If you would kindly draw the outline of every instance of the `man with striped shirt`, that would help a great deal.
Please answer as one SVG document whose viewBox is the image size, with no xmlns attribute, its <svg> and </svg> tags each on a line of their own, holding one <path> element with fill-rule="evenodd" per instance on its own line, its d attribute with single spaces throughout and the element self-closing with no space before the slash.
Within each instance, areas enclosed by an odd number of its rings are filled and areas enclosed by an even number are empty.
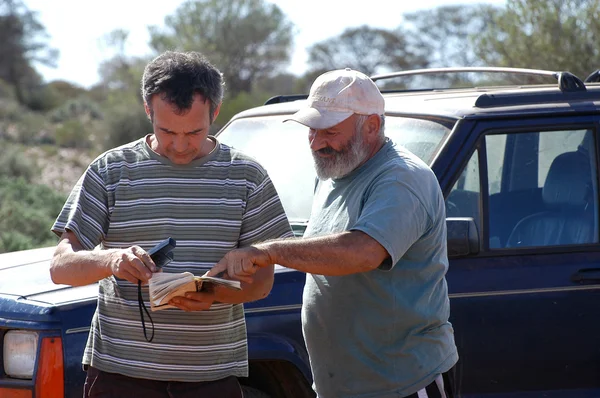
<svg viewBox="0 0 600 398">
<path fill-rule="evenodd" d="M 74 188 L 52 228 L 60 238 L 50 269 L 54 283 L 81 285 L 99 282 L 98 306 L 93 318 L 83 363 L 88 373 L 84 390 L 85 397 L 118 396 L 172 397 L 207 396 L 242 397 L 236 377 L 248 376 L 246 330 L 242 303 L 263 298 L 269 293 L 273 282 L 273 266 L 258 271 L 251 283 L 244 283 L 241 291 L 217 287 L 211 291 L 173 299 L 168 303 L 178 308 L 152 312 L 155 337 L 150 343 L 145 339 L 137 299 L 138 280 L 145 284 L 157 269 L 146 251 L 165 238 L 172 237 L 177 241 L 173 261 L 164 267 L 163 272 L 203 274 L 232 249 L 275 238 L 292 236 L 290 227 L 275 189 L 263 167 L 251 158 L 208 135 L 210 126 L 218 114 L 223 95 L 224 83 L 220 72 L 198 53 L 166 52 L 147 64 L 142 80 L 142 91 L 146 113 L 152 123 L 153 133 L 138 140 L 103 153 L 91 163 Z M 144 300 L 148 301 L 147 286 L 142 289 Z"/>
</svg>

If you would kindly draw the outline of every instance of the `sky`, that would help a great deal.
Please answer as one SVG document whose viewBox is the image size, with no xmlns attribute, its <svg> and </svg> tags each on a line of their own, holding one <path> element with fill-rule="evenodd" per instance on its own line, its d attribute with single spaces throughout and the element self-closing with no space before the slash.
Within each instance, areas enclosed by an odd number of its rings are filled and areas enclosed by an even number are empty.
<svg viewBox="0 0 600 398">
<path fill-rule="evenodd" d="M 163 26 L 165 16 L 172 14 L 184 0 L 106 0 L 98 2 L 83 0 L 23 0 L 29 9 L 38 12 L 38 19 L 44 25 L 49 36 L 49 45 L 60 52 L 57 68 L 36 67 L 46 81 L 64 80 L 89 88 L 99 81 L 98 65 L 113 54 L 103 43 L 102 38 L 108 33 L 119 28 L 129 31 L 127 54 L 133 56 L 149 55 L 150 50 L 147 44 L 149 39 L 147 27 L 151 25 Z M 288 72 L 299 75 L 306 71 L 307 48 L 316 43 L 339 35 L 347 28 L 365 25 L 378 28 L 393 29 L 401 25 L 403 13 L 445 5 L 458 4 L 489 3 L 503 5 L 505 0 L 421 0 L 417 1 L 395 0 L 369 0 L 363 1 L 341 0 L 266 0 L 279 6 L 295 26 L 294 49 Z"/>
</svg>

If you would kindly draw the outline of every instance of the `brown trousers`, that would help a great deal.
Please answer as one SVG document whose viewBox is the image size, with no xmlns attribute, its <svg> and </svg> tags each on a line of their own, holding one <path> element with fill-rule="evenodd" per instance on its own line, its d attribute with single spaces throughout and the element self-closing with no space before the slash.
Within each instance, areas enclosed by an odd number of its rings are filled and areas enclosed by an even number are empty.
<svg viewBox="0 0 600 398">
<path fill-rule="evenodd" d="M 232 376 L 219 380 L 208 382 L 191 382 L 159 381 L 135 378 L 113 373 L 104 372 L 90 366 L 87 369 L 87 375 L 84 387 L 84 398 L 128 398 L 132 397 L 155 398 L 243 398 L 241 387 L 236 377 Z"/>
</svg>

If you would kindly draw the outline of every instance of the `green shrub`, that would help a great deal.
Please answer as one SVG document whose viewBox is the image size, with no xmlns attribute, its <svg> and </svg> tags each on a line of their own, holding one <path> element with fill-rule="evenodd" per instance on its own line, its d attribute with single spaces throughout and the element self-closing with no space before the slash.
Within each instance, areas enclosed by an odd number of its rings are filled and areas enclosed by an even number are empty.
<svg viewBox="0 0 600 398">
<path fill-rule="evenodd" d="M 78 148 L 90 148 L 91 144 L 88 131 L 82 122 L 76 119 L 72 119 L 65 122 L 59 127 L 56 128 L 54 136 L 55 144 L 61 147 Z"/>
<path fill-rule="evenodd" d="M 65 122 L 71 119 L 94 120 L 101 120 L 103 117 L 102 111 L 97 103 L 85 97 L 80 97 L 80 98 L 69 100 L 51 112 L 50 119 L 53 123 L 60 123 Z"/>
<path fill-rule="evenodd" d="M 25 104 L 30 110 L 38 112 L 43 112 L 51 110 L 60 104 L 61 100 L 59 93 L 54 90 L 52 86 L 46 85 L 39 85 L 28 90 L 25 100 Z"/>
<path fill-rule="evenodd" d="M 122 145 L 140 138 L 152 132 L 152 127 L 142 106 L 139 105 L 121 108 L 116 108 L 106 113 L 105 133 L 103 139 L 103 147 L 107 149 Z"/>
<path fill-rule="evenodd" d="M 29 183 L 23 178 L 12 179 L 0 176 L 0 252 L 4 252 L 42 247 L 56 244 L 57 240 L 55 236 L 50 230 L 67 197 L 54 191 L 47 186 Z"/>
<path fill-rule="evenodd" d="M 26 250 L 39 247 L 34 243 L 33 239 L 25 235 L 19 231 L 9 230 L 0 233 L 0 253 L 12 252 L 15 251 Z"/>
<path fill-rule="evenodd" d="M 0 98 L 14 100 L 12 101 L 16 101 L 15 93 L 13 87 L 4 81 L 4 80 L 0 79 Z"/>
<path fill-rule="evenodd" d="M 21 178 L 27 182 L 30 182 L 39 172 L 36 163 L 24 154 L 24 153 L 18 146 L 5 143 L 0 145 L 0 177 L 13 178 Z"/>
<path fill-rule="evenodd" d="M 35 144 L 43 141 L 51 128 L 50 124 L 43 114 L 34 112 L 26 112 L 21 115 L 19 122 L 15 124 L 17 128 L 17 134 L 16 141 L 23 144 Z"/>
</svg>

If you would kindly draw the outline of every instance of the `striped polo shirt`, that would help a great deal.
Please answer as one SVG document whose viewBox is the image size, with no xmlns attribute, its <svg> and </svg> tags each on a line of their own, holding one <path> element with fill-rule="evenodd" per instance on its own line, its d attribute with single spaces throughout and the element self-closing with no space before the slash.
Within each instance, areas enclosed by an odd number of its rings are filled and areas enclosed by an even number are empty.
<svg viewBox="0 0 600 398">
<path fill-rule="evenodd" d="M 276 191 L 264 168 L 249 156 L 218 142 L 211 154 L 185 165 L 177 165 L 153 152 L 144 138 L 105 152 L 92 162 L 77 183 L 52 228 L 59 235 L 66 230 L 72 231 L 86 250 L 120 248 L 138 245 L 147 250 L 169 236 L 177 241 L 173 261 L 164 268 L 164 272 L 191 272 L 199 276 L 211 268 L 230 250 L 268 239 L 292 236 L 290 227 Z M 153 342 L 147 342 L 144 337 L 137 300 L 137 285 L 111 276 L 99 281 L 98 305 L 93 320 L 82 362 L 101 370 L 133 377 L 158 380 L 195 382 L 215 380 L 233 375 L 241 377 L 248 376 L 246 330 L 242 304 L 215 304 L 208 311 L 187 312 L 177 309 L 167 309 L 151 313 L 155 332 Z M 143 290 L 143 296 L 149 309 L 147 285 Z"/>
</svg>

